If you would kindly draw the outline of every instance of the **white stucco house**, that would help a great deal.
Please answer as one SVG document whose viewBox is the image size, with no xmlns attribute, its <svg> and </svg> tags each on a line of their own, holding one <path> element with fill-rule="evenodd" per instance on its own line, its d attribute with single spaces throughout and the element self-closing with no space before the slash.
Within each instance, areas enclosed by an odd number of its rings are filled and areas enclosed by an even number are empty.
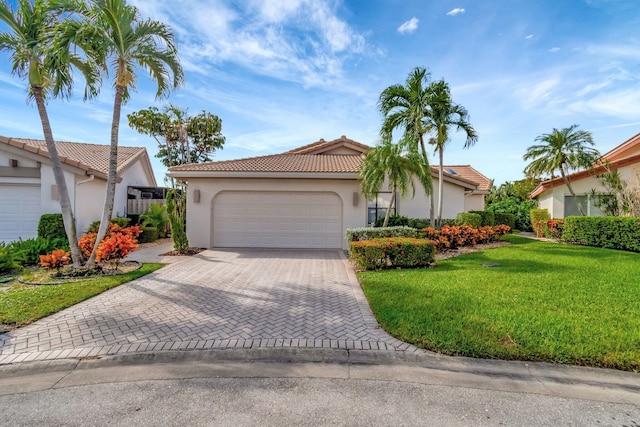
<svg viewBox="0 0 640 427">
<path fill-rule="evenodd" d="M 363 227 L 373 222 L 385 210 L 391 194 L 385 187 L 374 201 L 366 201 L 361 192 L 359 174 L 364 155 L 371 147 L 343 137 L 330 141 L 319 141 L 280 154 L 234 160 L 175 166 L 169 169 L 168 175 L 188 182 L 187 205 L 187 233 L 191 246 L 205 247 L 346 248 L 345 232 L 347 228 Z M 492 182 L 469 165 L 445 167 L 443 218 L 452 218 L 464 211 L 484 209 L 484 195 L 489 193 Z M 415 198 L 401 198 L 397 204 L 397 213 L 409 217 L 424 218 L 429 216 L 429 200 L 417 185 Z M 433 168 L 434 188 L 437 188 L 437 168 Z"/>
<path fill-rule="evenodd" d="M 0 241 L 9 242 L 20 238 L 25 239 L 37 236 L 37 226 L 41 215 L 45 213 L 60 213 L 60 208 L 57 190 L 49 156 L 45 142 L 40 140 L 0 137 Z M 108 168 L 109 146 L 71 142 L 56 142 L 56 146 L 61 159 L 72 205 L 76 216 L 78 234 L 83 233 L 92 222 L 100 219 L 104 202 Z M 146 148 L 118 146 L 118 180 L 114 205 L 114 216 L 126 216 L 128 191 L 129 186 L 156 187 L 156 182 Z"/>
<path fill-rule="evenodd" d="M 617 170 L 622 178 L 633 186 L 640 187 L 640 132 L 602 156 L 602 160 L 590 170 L 580 171 L 567 176 L 575 193 L 585 212 L 589 216 L 599 216 L 603 213 L 595 206 L 590 194 L 593 188 L 600 192 L 604 191 L 596 176 L 606 171 L 603 164 L 608 163 L 609 170 Z M 532 193 L 530 197 L 538 200 L 540 209 L 547 209 L 552 218 L 562 218 L 574 215 L 580 215 L 579 210 L 572 198 L 562 178 L 559 177 L 541 182 Z"/>
</svg>

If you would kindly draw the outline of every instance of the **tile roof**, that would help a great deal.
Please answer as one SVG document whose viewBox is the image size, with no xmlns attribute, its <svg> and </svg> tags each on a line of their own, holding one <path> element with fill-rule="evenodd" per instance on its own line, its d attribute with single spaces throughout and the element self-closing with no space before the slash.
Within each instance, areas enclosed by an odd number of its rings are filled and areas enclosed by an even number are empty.
<svg viewBox="0 0 640 427">
<path fill-rule="evenodd" d="M 446 172 L 447 169 L 453 170 L 459 177 L 478 184 L 478 190 L 483 191 L 490 191 L 494 181 L 488 178 L 469 165 L 444 165 L 443 168 Z"/>
<path fill-rule="evenodd" d="M 366 145 L 350 139 L 343 135 L 341 137 L 331 141 L 326 141 L 322 138 L 316 142 L 300 147 L 291 150 L 282 154 L 318 154 L 321 152 L 326 151 L 339 146 L 350 145 L 362 152 L 369 151 L 370 147 Z"/>
<path fill-rule="evenodd" d="M 62 163 L 76 167 L 90 173 L 97 173 L 106 176 L 108 172 L 108 166 L 110 145 L 104 145 L 70 142 L 64 142 L 56 141 L 56 147 Z M 30 152 L 49 158 L 45 140 L 26 139 L 20 138 L 8 138 L 0 136 L 0 142 L 12 146 L 23 149 Z M 120 173 L 138 159 L 138 158 L 146 153 L 145 147 L 136 147 L 118 146 L 118 163 L 117 172 Z"/>
</svg>

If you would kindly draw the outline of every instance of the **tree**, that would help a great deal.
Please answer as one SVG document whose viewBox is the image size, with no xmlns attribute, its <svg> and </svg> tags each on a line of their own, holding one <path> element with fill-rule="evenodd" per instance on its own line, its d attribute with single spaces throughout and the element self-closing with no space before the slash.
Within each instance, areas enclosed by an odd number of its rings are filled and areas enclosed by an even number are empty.
<svg viewBox="0 0 640 427">
<path fill-rule="evenodd" d="M 452 127 L 459 131 L 465 131 L 466 137 L 464 148 L 468 148 L 476 143 L 478 136 L 475 130 L 468 121 L 469 116 L 467 110 L 459 104 L 455 104 L 451 97 L 449 85 L 444 80 L 440 80 L 431 84 L 429 89 L 430 95 L 430 113 L 426 116 L 432 132 L 436 135 L 429 139 L 429 143 L 435 146 L 435 151 L 438 152 L 439 158 L 438 191 L 438 202 L 437 227 L 441 225 L 442 218 L 443 196 L 443 191 L 444 187 L 443 182 L 443 154 L 446 143 L 449 141 L 449 129 Z"/>
<path fill-rule="evenodd" d="M 402 144 L 412 152 L 417 151 L 419 146 L 424 162 L 428 160 L 424 139 L 424 135 L 431 131 L 432 127 L 429 121 L 431 96 L 430 87 L 430 75 L 425 68 L 417 67 L 407 76 L 405 85 L 395 84 L 384 89 L 379 98 L 378 106 L 384 118 L 380 133 L 383 141 L 392 139 L 394 129 L 403 128 Z M 429 186 L 425 188 L 426 194 L 431 196 L 433 194 L 431 176 L 429 172 Z M 433 197 L 430 197 L 430 216 L 432 225 L 434 218 Z"/>
<path fill-rule="evenodd" d="M 29 98 L 35 100 L 59 196 L 59 200 L 66 234 L 69 242 L 74 267 L 80 267 L 82 263 L 82 256 L 79 249 L 74 214 L 61 162 L 56 147 L 45 101 L 49 97 L 68 97 L 71 93 L 73 81 L 72 74 L 72 64 L 82 73 L 86 81 L 85 98 L 95 96 L 99 76 L 90 61 L 84 61 L 74 53 L 55 43 L 54 36 L 63 30 L 65 23 L 63 15 L 73 10 L 74 4 L 58 1 L 55 9 L 45 0 L 18 0 L 16 12 L 4 1 L 0 3 L 0 20 L 7 24 L 10 31 L 0 33 L 0 51 L 11 52 L 12 73 L 27 79 L 29 87 Z"/>
<path fill-rule="evenodd" d="M 415 196 L 414 176 L 428 189 L 427 181 L 432 177 L 429 165 L 424 156 L 416 150 L 411 151 L 405 156 L 403 152 L 405 150 L 402 144 L 393 144 L 388 137 L 380 144 L 367 152 L 360 174 L 362 180 L 361 187 L 364 195 L 369 200 L 376 197 L 386 178 L 389 182 L 389 187 L 392 191 L 391 199 L 388 205 L 383 226 L 387 226 L 390 215 L 391 209 L 396 203 L 396 192 L 400 192 L 402 196 L 406 195 L 410 186 Z"/>
<path fill-rule="evenodd" d="M 601 210 L 606 216 L 625 216 L 640 217 L 640 189 L 636 186 L 631 185 L 628 180 L 623 179 L 618 170 L 613 170 L 607 161 L 603 166 L 605 171 L 596 176 L 604 191 L 591 190 L 591 195 L 594 200 L 594 205 Z M 640 180 L 640 175 L 636 175 L 636 180 Z"/>
<path fill-rule="evenodd" d="M 158 21 L 142 20 L 137 9 L 126 4 L 126 0 L 93 0 L 93 5 L 87 14 L 88 19 L 78 23 L 73 32 L 69 31 L 68 44 L 75 44 L 102 66 L 106 72 L 111 66 L 115 92 L 111 131 L 110 152 L 106 196 L 96 242 L 100 242 L 107 232 L 113 209 L 117 171 L 117 159 L 119 128 L 122 104 L 130 98 L 130 90 L 135 87 L 137 76 L 135 70 L 137 66 L 147 70 L 157 86 L 156 98 L 167 97 L 171 90 L 180 86 L 184 79 L 183 70 L 178 61 L 177 52 L 173 32 L 170 27 Z M 95 263 L 95 248 L 86 264 L 90 266 Z"/>
<path fill-rule="evenodd" d="M 539 178 L 559 172 L 574 202 L 583 216 L 585 215 L 584 209 L 578 201 L 567 175 L 572 170 L 583 169 L 591 169 L 600 155 L 596 149 L 591 147 L 595 145 L 590 132 L 579 130 L 576 124 L 560 130 L 554 128 L 551 133 L 540 135 L 534 140 L 541 143 L 530 146 L 523 157 L 525 161 L 532 160 L 523 171 L 527 176 Z"/>
</svg>

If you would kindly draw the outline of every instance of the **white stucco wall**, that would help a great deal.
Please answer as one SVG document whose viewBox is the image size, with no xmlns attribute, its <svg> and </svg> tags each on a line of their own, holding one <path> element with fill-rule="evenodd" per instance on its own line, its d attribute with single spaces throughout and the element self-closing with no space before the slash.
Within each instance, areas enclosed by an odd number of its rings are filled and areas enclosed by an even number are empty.
<svg viewBox="0 0 640 427">
<path fill-rule="evenodd" d="M 485 206 L 484 195 L 482 194 L 474 194 L 465 196 L 464 211 L 466 212 L 474 210 L 478 210 L 480 211 L 484 210 Z"/>
<path fill-rule="evenodd" d="M 429 196 L 425 195 L 422 187 L 419 183 L 415 183 L 416 191 L 415 196 L 411 199 L 411 193 L 406 197 L 401 199 L 398 203 L 398 208 L 397 212 L 401 215 L 413 218 L 429 218 L 429 208 L 430 204 L 429 200 Z M 456 217 L 458 213 L 465 211 L 465 197 L 463 188 L 445 181 L 443 188 L 443 197 L 442 218 L 448 219 Z M 438 178 L 433 178 L 434 206 L 437 217 L 438 201 Z"/>
</svg>

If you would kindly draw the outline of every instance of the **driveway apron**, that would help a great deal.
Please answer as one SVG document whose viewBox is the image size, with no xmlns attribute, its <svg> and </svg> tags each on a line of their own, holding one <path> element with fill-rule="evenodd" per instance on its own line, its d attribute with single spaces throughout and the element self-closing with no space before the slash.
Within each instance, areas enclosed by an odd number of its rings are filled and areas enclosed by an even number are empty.
<svg viewBox="0 0 640 427">
<path fill-rule="evenodd" d="M 25 327 L 0 335 L 0 364 L 37 360 L 91 357 L 103 355 L 148 351 L 226 348 L 299 347 L 417 351 L 414 347 L 393 338 L 382 331 L 375 320 L 351 268 L 340 251 L 242 249 L 238 250 L 208 250 L 165 267 L 149 275 L 118 287 Z"/>
</svg>

